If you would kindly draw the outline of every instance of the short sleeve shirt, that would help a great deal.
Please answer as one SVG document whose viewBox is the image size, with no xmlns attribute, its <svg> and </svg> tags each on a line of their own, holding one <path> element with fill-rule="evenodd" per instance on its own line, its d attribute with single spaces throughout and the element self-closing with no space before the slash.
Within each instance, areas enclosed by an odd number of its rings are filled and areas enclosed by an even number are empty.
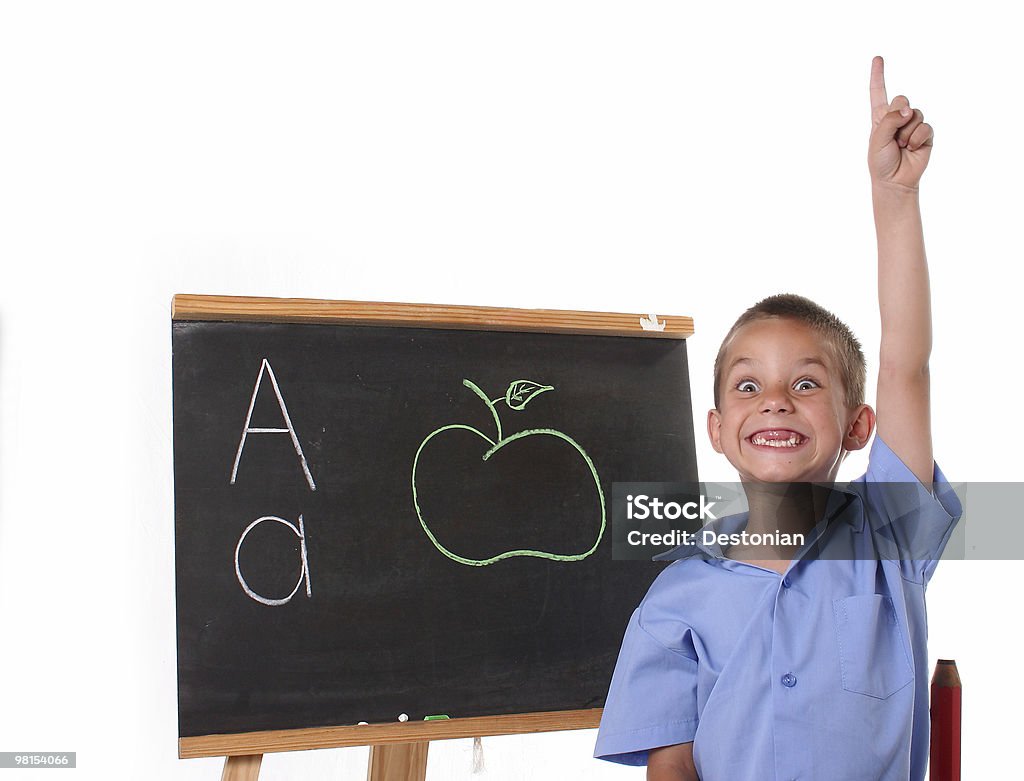
<svg viewBox="0 0 1024 781">
<path fill-rule="evenodd" d="M 694 762 L 703 781 L 756 781 L 794 779 L 918 781 L 926 776 L 929 731 L 925 588 L 961 512 L 961 503 L 936 465 L 931 494 L 880 438 L 875 437 L 866 475 L 833 491 L 826 512 L 784 574 L 727 558 L 714 546 L 682 546 L 656 558 L 676 558 L 658 577 L 629 621 L 606 700 L 594 756 L 629 765 L 646 765 L 649 749 L 693 741 Z M 720 519 L 718 529 L 729 533 L 745 527 L 746 514 Z"/>
</svg>

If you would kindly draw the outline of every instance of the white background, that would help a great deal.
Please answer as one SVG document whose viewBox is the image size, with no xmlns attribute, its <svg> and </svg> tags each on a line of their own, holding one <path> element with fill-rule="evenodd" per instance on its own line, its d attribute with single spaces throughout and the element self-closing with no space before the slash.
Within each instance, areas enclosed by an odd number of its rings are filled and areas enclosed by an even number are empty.
<svg viewBox="0 0 1024 781">
<path fill-rule="evenodd" d="M 170 301 L 179 292 L 468 304 L 691 315 L 697 324 L 690 351 L 700 470 L 705 480 L 735 479 L 703 436 L 714 352 L 732 319 L 764 295 L 788 290 L 813 297 L 853 325 L 876 366 L 875 244 L 865 155 L 869 124 L 868 79 L 872 55 L 884 55 L 890 98 L 904 93 L 935 128 L 935 149 L 921 189 L 934 304 L 933 415 L 937 460 L 953 480 L 1018 480 L 1021 143 L 1019 31 L 997 2 L 947 9 L 937 4 L 714 4 L 595 2 L 231 3 L 5 2 L 0 20 L 0 750 L 77 750 L 79 768 L 59 777 L 218 779 L 221 760 L 177 760 L 170 370 Z M 964 682 L 964 778 L 1006 778 L 1019 755 L 1018 584 L 1024 562 L 944 563 L 930 588 L 931 657 L 956 657 Z M 644 772 L 591 760 L 594 732 L 484 739 L 488 779 L 640 779 Z M 366 748 L 268 755 L 261 779 L 365 778 Z M 470 740 L 433 743 L 428 779 L 470 779 Z M 864 466 L 862 453 L 840 476 L 853 478 Z M 990 524 L 1017 523 L 1018 507 Z"/>
</svg>

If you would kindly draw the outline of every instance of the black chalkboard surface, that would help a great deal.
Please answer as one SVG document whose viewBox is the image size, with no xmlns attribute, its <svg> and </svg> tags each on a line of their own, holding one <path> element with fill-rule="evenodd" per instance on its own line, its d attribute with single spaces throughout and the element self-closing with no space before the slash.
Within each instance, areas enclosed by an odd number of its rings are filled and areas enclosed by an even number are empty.
<svg viewBox="0 0 1024 781">
<path fill-rule="evenodd" d="M 172 323 L 175 534 L 179 737 L 397 720 L 443 714 L 453 718 L 596 708 L 602 706 L 627 619 L 662 564 L 612 560 L 608 506 L 615 481 L 697 481 L 685 340 L 637 330 L 636 336 L 513 330 L 490 331 L 486 322 L 437 327 L 352 324 L 342 316 L 328 322 L 250 322 L 237 310 L 227 320 L 175 318 Z"/>
</svg>

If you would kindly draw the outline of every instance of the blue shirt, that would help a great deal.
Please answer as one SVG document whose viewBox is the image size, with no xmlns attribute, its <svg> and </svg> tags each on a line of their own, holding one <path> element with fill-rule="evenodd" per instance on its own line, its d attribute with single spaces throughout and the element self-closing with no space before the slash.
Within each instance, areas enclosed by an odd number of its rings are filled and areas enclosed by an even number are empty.
<svg viewBox="0 0 1024 781">
<path fill-rule="evenodd" d="M 716 546 L 682 546 L 657 558 L 677 558 L 657 578 L 628 623 L 602 716 L 594 757 L 631 765 L 646 765 L 649 749 L 693 741 L 694 762 L 702 781 L 758 781 L 798 779 L 845 781 L 924 779 L 928 758 L 929 727 L 925 587 L 961 513 L 960 502 L 936 465 L 932 496 L 892 451 L 876 436 L 865 475 L 831 493 L 827 511 L 783 576 L 772 570 L 725 558 Z M 745 513 L 713 523 L 722 532 L 741 531 L 747 519 Z"/>
</svg>

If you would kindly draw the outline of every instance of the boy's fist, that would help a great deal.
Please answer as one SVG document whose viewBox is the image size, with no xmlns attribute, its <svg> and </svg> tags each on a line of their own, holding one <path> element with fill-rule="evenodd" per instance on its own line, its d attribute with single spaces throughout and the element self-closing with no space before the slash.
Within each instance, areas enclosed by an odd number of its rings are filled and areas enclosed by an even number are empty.
<svg viewBox="0 0 1024 781">
<path fill-rule="evenodd" d="M 921 177 L 928 163 L 933 141 L 933 128 L 923 121 L 923 113 L 919 110 L 910 108 L 908 99 L 901 94 L 888 102 L 884 78 L 884 63 L 882 57 L 876 55 L 872 62 L 870 89 L 872 127 L 869 143 L 868 162 L 871 178 L 874 183 L 899 185 L 911 189 L 917 189 Z"/>
</svg>

